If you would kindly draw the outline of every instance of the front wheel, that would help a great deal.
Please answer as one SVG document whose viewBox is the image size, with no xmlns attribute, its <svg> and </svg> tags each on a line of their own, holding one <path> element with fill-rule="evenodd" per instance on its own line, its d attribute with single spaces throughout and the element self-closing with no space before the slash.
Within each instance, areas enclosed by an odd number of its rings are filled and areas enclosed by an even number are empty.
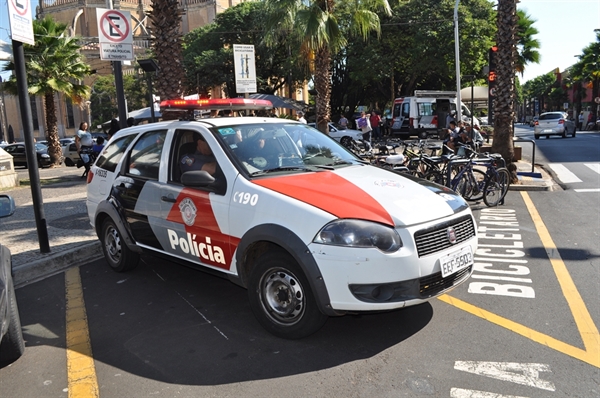
<svg viewBox="0 0 600 398">
<path fill-rule="evenodd" d="M 112 219 L 108 219 L 103 223 L 101 238 L 102 247 L 105 258 L 108 264 L 114 271 L 123 272 L 133 269 L 138 265 L 139 259 L 139 254 L 134 252 L 127 247 L 117 227 Z"/>
<path fill-rule="evenodd" d="M 270 250 L 259 257 L 250 275 L 248 287 L 249 303 L 254 314 L 263 327 L 276 336 L 288 339 L 297 339 L 305 337 L 318 331 L 326 321 L 328 317 L 320 312 L 308 281 L 300 267 L 288 253 L 282 250 Z"/>
<path fill-rule="evenodd" d="M 485 204 L 490 207 L 497 206 L 504 198 L 508 190 L 510 183 L 510 172 L 505 168 L 497 168 L 495 174 L 491 175 L 486 182 L 484 187 L 483 198 Z"/>
<path fill-rule="evenodd" d="M 14 362 L 20 357 L 21 357 L 25 349 L 17 303 L 12 279 L 9 279 L 7 286 L 8 299 L 7 302 L 7 313 L 8 329 L 5 335 L 0 342 L 0 362 L 2 365 Z"/>
</svg>

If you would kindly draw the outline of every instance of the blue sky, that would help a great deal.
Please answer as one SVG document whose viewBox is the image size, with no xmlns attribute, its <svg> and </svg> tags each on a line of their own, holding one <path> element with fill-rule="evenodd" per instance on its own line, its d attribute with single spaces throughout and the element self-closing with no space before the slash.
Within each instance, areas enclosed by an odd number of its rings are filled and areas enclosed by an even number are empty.
<svg viewBox="0 0 600 398">
<path fill-rule="evenodd" d="M 594 29 L 600 29 L 600 0 L 521 0 L 517 7 L 526 11 L 536 22 L 534 26 L 538 29 L 539 33 L 536 37 L 541 43 L 540 51 L 541 56 L 540 64 L 527 65 L 524 75 L 521 79 L 521 83 L 551 71 L 558 67 L 562 71 L 577 61 L 576 55 L 581 54 L 583 48 L 596 40 Z M 8 0 L 0 0 L 0 39 L 10 43 L 8 12 Z M 31 8 L 34 14 L 38 0 L 31 0 Z"/>
</svg>

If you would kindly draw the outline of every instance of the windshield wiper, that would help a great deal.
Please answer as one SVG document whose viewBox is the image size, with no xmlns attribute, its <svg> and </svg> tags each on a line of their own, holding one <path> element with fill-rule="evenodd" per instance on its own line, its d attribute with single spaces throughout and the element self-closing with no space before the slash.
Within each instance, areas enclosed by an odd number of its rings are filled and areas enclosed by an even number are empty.
<svg viewBox="0 0 600 398">
<path fill-rule="evenodd" d="M 267 174 L 272 172 L 287 171 L 292 171 L 296 170 L 301 171 L 315 171 L 315 169 L 310 167 L 304 166 L 281 166 L 275 168 L 257 171 L 250 174 L 253 176 Z"/>
</svg>

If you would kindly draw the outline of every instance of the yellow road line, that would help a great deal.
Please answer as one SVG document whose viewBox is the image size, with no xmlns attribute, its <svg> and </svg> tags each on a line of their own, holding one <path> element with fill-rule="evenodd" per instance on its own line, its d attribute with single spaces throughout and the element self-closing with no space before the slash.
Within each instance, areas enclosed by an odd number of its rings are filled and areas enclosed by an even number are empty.
<svg viewBox="0 0 600 398">
<path fill-rule="evenodd" d="M 595 354 L 600 361 L 600 334 L 589 313 L 585 304 L 576 287 L 560 254 L 536 208 L 527 193 L 522 190 L 521 194 L 527 207 L 552 265 L 565 298 L 570 308 L 586 349 L 591 354 Z"/>
<path fill-rule="evenodd" d="M 547 229 L 529 196 L 526 192 L 521 191 L 522 196 L 555 272 L 565 298 L 573 316 L 584 345 L 585 350 L 568 344 L 503 317 L 448 295 L 443 295 L 438 298 L 444 302 L 505 328 L 548 347 L 592 365 L 600 368 L 600 334 L 591 317 L 588 310 L 575 285 L 562 258 Z"/>
<path fill-rule="evenodd" d="M 89 334 L 87 319 L 79 270 L 78 266 L 65 271 L 66 299 L 66 335 L 68 386 L 68 394 L 69 398 L 92 398 L 99 397 L 99 393 Z"/>
<path fill-rule="evenodd" d="M 515 322 L 473 305 L 456 298 L 450 296 L 446 294 L 438 297 L 439 300 L 479 317 L 485 320 L 512 331 L 538 343 L 580 360 L 597 367 L 600 367 L 600 358 L 596 355 L 580 348 L 572 346 L 568 344 Z"/>
</svg>

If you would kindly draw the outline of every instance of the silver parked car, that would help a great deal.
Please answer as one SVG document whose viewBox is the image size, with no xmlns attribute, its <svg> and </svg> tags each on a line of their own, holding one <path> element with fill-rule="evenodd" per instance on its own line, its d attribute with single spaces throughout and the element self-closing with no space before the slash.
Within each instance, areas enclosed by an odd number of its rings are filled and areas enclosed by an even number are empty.
<svg viewBox="0 0 600 398">
<path fill-rule="evenodd" d="M 559 135 L 565 138 L 569 135 L 574 138 L 576 134 L 576 124 L 574 120 L 568 119 L 567 114 L 563 112 L 547 112 L 541 114 L 534 126 L 534 135 L 535 139 L 539 139 L 541 135 L 549 138 L 550 135 Z"/>
</svg>

